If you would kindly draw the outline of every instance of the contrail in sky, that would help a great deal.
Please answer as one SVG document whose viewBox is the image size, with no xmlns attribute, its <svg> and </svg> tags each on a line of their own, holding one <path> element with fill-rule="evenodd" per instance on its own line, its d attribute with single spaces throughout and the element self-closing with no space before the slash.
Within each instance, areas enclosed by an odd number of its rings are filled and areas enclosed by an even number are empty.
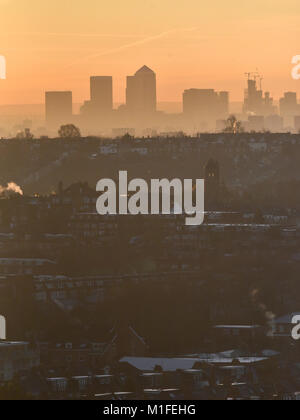
<svg viewBox="0 0 300 420">
<path fill-rule="evenodd" d="M 12 35 L 17 36 L 15 35 L 26 36 L 39 36 L 37 37 L 44 36 L 66 37 L 100 38 L 134 38 L 142 37 L 141 35 L 135 34 L 123 34 L 101 33 L 75 33 L 65 32 L 67 33 L 59 32 L 7 32 L 4 34 L 8 35 Z"/>
<path fill-rule="evenodd" d="M 75 62 L 71 63 L 68 67 L 72 67 L 79 62 L 83 62 L 82 61 L 109 55 L 117 53 L 137 46 L 143 45 L 148 43 L 165 37 L 171 34 L 178 32 L 192 32 L 197 30 L 200 28 L 194 27 L 192 28 L 187 28 L 175 29 L 163 32 L 159 34 L 147 37 L 137 41 L 133 42 L 105 51 L 96 53 L 82 57 Z"/>
</svg>

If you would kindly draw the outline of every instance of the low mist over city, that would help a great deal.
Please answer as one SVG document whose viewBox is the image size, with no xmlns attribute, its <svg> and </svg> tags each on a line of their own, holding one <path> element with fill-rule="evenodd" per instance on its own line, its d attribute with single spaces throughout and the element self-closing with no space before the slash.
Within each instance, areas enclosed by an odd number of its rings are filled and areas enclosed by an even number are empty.
<svg viewBox="0 0 300 420">
<path fill-rule="evenodd" d="M 200 401 L 300 400 L 300 286 L 299 282 L 300 262 L 300 67 L 299 32 L 300 5 L 298 0 L 253 0 L 247 3 L 217 0 L 212 4 L 196 1 L 152 0 L 70 1 L 0 0 L 0 401 L 48 401 L 51 405 L 49 415 L 54 415 L 55 401 L 86 401 L 81 408 L 84 417 L 121 416 L 130 417 L 167 415 L 200 416 Z"/>
</svg>

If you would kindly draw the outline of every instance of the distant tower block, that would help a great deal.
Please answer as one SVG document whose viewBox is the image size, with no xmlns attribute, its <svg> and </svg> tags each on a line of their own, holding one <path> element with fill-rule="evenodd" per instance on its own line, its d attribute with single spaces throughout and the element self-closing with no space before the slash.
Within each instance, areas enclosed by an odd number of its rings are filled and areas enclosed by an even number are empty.
<svg viewBox="0 0 300 420">
<path fill-rule="evenodd" d="M 186 89 L 183 94 L 183 114 L 189 121 L 193 120 L 195 124 L 200 121 L 207 121 L 211 120 L 215 122 L 215 120 L 225 118 L 228 116 L 229 108 L 229 92 L 217 92 L 213 89 Z"/>
<path fill-rule="evenodd" d="M 48 126 L 56 128 L 63 124 L 68 124 L 72 122 L 72 92 L 68 91 L 60 91 L 58 92 L 52 91 L 45 93 L 45 102 L 46 122 Z"/>
<path fill-rule="evenodd" d="M 294 119 L 294 123 L 295 129 L 299 134 L 300 132 L 300 114 L 299 116 L 295 116 Z"/>
<path fill-rule="evenodd" d="M 90 78 L 90 99 L 92 107 L 95 112 L 107 114 L 111 113 L 113 109 L 113 80 L 111 76 L 94 76 Z"/>
<path fill-rule="evenodd" d="M 126 105 L 127 109 L 130 114 L 135 116 L 139 115 L 144 116 L 148 116 L 156 112 L 157 103 L 156 84 L 156 75 L 148 66 L 144 66 L 136 72 L 134 76 L 127 76 L 126 101 Z"/>
</svg>

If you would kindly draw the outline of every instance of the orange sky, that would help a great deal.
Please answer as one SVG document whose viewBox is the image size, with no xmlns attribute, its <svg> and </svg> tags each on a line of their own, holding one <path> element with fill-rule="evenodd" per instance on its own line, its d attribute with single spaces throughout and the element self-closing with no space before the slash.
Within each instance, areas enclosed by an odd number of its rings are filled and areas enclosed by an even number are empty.
<svg viewBox="0 0 300 420">
<path fill-rule="evenodd" d="M 181 101 L 182 91 L 186 88 L 197 87 L 231 91 L 231 100 L 241 100 L 245 85 L 244 72 L 258 70 L 264 74 L 264 88 L 271 91 L 276 100 L 286 90 L 300 91 L 300 82 L 291 79 L 291 57 L 300 53 L 300 0 L 217 0 L 211 1 L 189 0 L 15 0 L 0 0 L 0 55 L 5 55 L 7 62 L 7 80 L 0 80 L 0 104 L 43 103 L 44 90 L 73 90 L 74 102 L 81 102 L 89 96 L 89 75 L 113 75 L 115 102 L 123 101 L 126 75 L 132 74 L 145 63 L 156 72 L 158 80 L 158 101 Z"/>
</svg>

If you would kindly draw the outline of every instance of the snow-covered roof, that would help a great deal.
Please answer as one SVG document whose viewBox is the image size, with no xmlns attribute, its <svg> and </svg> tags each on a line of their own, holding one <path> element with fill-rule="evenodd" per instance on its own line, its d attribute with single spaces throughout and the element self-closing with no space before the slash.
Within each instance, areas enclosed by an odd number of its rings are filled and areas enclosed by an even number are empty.
<svg viewBox="0 0 300 420">
<path fill-rule="evenodd" d="M 218 329 L 256 329 L 261 327 L 258 325 L 217 325 L 213 328 Z"/>
<path fill-rule="evenodd" d="M 230 364 L 237 359 L 241 364 L 247 364 L 267 360 L 267 357 L 247 357 L 231 358 L 218 356 L 213 354 L 208 356 L 207 358 L 183 358 L 166 358 L 136 357 L 124 357 L 119 361 L 122 363 L 127 363 L 133 366 L 137 369 L 144 372 L 153 372 L 156 366 L 160 366 L 165 372 L 169 372 L 179 370 L 188 370 L 193 369 L 195 363 L 211 363 Z"/>
<path fill-rule="evenodd" d="M 273 324 L 292 324 L 292 320 L 294 316 L 300 316 L 300 312 L 294 312 L 289 314 L 288 314 L 278 318 L 273 319 L 271 322 Z"/>
<path fill-rule="evenodd" d="M 21 342 L 15 342 L 3 340 L 0 340 L 0 348 L 15 347 L 28 345 L 28 342 L 24 342 L 20 341 Z"/>
</svg>

